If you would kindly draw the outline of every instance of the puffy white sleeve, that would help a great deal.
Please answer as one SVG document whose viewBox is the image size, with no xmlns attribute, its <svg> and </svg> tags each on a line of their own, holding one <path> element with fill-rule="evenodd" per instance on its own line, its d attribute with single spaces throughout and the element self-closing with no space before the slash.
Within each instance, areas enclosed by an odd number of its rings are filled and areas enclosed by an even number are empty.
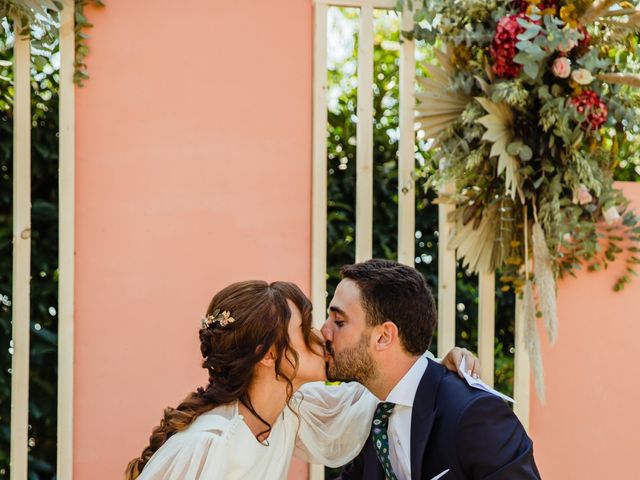
<svg viewBox="0 0 640 480">
<path fill-rule="evenodd" d="M 296 409 L 300 419 L 294 455 L 312 463 L 323 464 L 332 467 L 337 467 L 345 464 L 357 456 L 369 436 L 372 418 L 378 399 L 359 383 L 353 382 L 336 385 L 327 385 L 322 382 L 315 382 L 304 385 L 297 393 Z"/>
<path fill-rule="evenodd" d="M 214 429 L 206 431 L 186 431 L 173 435 L 151 458 L 140 474 L 139 480 L 181 480 L 220 479 L 226 478 L 224 473 L 227 469 L 228 450 L 229 446 L 228 438 L 230 432 L 228 427 L 220 430 Z"/>
</svg>

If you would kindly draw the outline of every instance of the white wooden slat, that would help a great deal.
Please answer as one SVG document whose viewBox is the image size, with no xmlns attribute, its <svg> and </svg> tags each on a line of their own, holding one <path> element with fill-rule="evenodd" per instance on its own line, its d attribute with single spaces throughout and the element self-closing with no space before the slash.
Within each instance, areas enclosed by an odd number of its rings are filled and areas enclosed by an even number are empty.
<svg viewBox="0 0 640 480">
<path fill-rule="evenodd" d="M 359 8 L 365 6 L 377 9 L 384 9 L 389 10 L 395 8 L 397 3 L 396 0 L 314 0 L 314 5 L 322 5 L 338 7 L 346 7 Z"/>
<path fill-rule="evenodd" d="M 437 352 L 440 357 L 444 355 L 455 345 L 456 292 L 456 264 L 455 251 L 448 247 L 451 228 L 447 215 L 455 208 L 452 204 L 442 204 L 438 206 L 439 212 L 438 266 L 438 339 Z M 452 182 L 441 186 L 441 193 L 448 194 L 455 192 L 455 186 Z"/>
<path fill-rule="evenodd" d="M 327 80 L 327 17 L 328 9 L 326 5 L 316 4 L 314 10 L 314 54 L 313 117 L 313 161 L 312 172 L 313 178 L 312 203 L 312 296 L 314 325 L 319 328 L 323 323 L 326 317 L 326 306 L 327 210 Z"/>
<path fill-rule="evenodd" d="M 413 177 L 415 166 L 415 156 L 414 152 L 415 144 L 414 114 L 415 100 L 415 41 L 404 39 L 401 44 L 400 56 L 399 103 L 398 193 L 398 262 L 414 267 L 415 257 L 415 187 Z M 413 16 L 406 3 L 401 19 L 401 31 L 413 30 Z"/>
<path fill-rule="evenodd" d="M 13 257 L 12 332 L 13 347 L 11 385 L 11 448 L 10 456 L 12 480 L 26 480 L 28 471 L 28 424 L 30 317 L 31 193 L 31 160 L 30 156 L 31 142 L 30 54 L 30 39 L 16 34 L 13 63 L 14 73 L 13 173 Z M 19 20 L 14 23 L 16 32 L 20 31 Z"/>
<path fill-rule="evenodd" d="M 529 426 L 530 402 L 530 362 L 524 339 L 525 327 L 525 319 L 522 299 L 516 299 L 515 332 L 515 349 L 514 372 L 514 398 L 516 402 L 514 407 L 514 411 L 528 432 Z"/>
<path fill-rule="evenodd" d="M 313 147 L 312 170 L 312 237 L 311 296 L 313 307 L 313 323 L 316 328 L 320 328 L 326 318 L 326 282 L 327 260 L 327 128 L 328 124 L 327 111 L 327 91 L 328 87 L 327 72 L 327 24 L 328 6 L 316 2 L 314 9 L 314 45 L 313 78 Z M 309 468 L 309 480 L 324 480 L 324 466 L 311 464 Z"/>
<path fill-rule="evenodd" d="M 356 249 L 356 263 L 372 258 L 373 226 L 373 65 L 373 8 L 369 6 L 363 6 L 360 11 L 358 46 L 358 59 L 357 124 L 356 165 L 356 231 L 355 235 Z"/>
<path fill-rule="evenodd" d="M 481 366 L 481 379 L 490 386 L 494 386 L 494 377 L 495 359 L 494 355 L 495 335 L 495 273 L 491 272 L 484 272 L 479 274 L 479 309 L 478 340 L 478 355 Z"/>
<path fill-rule="evenodd" d="M 59 101 L 59 236 L 58 329 L 58 379 L 57 434 L 58 441 L 57 458 L 57 478 L 71 480 L 73 475 L 73 423 L 74 401 L 73 395 L 74 363 L 74 259 L 75 243 L 74 239 L 75 197 L 75 114 L 74 85 L 73 81 L 75 50 L 74 17 L 74 0 L 65 0 L 64 7 L 60 15 L 60 60 Z"/>
</svg>

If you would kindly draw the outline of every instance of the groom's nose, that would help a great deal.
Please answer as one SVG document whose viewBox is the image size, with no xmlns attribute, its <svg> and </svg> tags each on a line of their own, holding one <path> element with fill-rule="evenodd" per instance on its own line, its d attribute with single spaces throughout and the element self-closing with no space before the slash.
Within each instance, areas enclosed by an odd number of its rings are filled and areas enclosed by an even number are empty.
<svg viewBox="0 0 640 480">
<path fill-rule="evenodd" d="M 328 326 L 329 322 L 327 319 L 321 328 L 321 332 L 326 342 L 330 342 L 333 340 L 332 329 Z"/>
</svg>

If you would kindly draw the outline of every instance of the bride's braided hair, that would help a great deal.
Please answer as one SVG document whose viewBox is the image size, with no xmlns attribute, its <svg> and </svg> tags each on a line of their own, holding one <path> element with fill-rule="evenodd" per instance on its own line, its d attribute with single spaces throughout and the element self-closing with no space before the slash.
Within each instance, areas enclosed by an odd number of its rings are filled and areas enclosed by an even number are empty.
<svg viewBox="0 0 640 480">
<path fill-rule="evenodd" d="M 217 406 L 237 401 L 242 402 L 267 428 L 257 436 L 269 433 L 271 426 L 255 412 L 248 394 L 256 365 L 273 345 L 276 354 L 275 369 L 276 375 L 286 380 L 289 399 L 293 392 L 292 379 L 282 372 L 282 360 L 289 362 L 296 372 L 298 365 L 298 355 L 291 347 L 288 336 L 288 325 L 291 313 L 287 300 L 291 301 L 301 312 L 304 338 L 308 348 L 318 341 L 311 329 L 311 303 L 295 284 L 284 282 L 245 281 L 232 284 L 222 290 L 213 297 L 207 310 L 207 316 L 216 316 L 216 311 L 228 311 L 235 321 L 223 325 L 219 322 L 204 324 L 199 332 L 200 348 L 204 360 L 202 365 L 209 373 L 209 384 L 189 394 L 176 408 L 168 407 L 164 410 L 164 416 L 159 425 L 153 429 L 148 445 L 137 458 L 133 459 L 126 468 L 126 480 L 136 479 L 155 452 L 174 434 L 184 430 L 201 414 Z"/>
</svg>

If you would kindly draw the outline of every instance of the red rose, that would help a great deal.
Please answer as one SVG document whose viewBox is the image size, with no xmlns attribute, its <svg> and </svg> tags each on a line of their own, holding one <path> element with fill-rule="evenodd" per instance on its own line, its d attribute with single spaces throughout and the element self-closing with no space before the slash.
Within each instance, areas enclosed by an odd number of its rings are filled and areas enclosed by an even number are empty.
<svg viewBox="0 0 640 480">
<path fill-rule="evenodd" d="M 551 8 L 557 8 L 558 4 L 558 0 L 541 0 L 537 5 L 538 9 L 542 11 Z M 529 2 L 525 0 L 515 0 L 515 4 L 520 12 L 526 12 L 529 7 L 534 2 Z"/>
</svg>

